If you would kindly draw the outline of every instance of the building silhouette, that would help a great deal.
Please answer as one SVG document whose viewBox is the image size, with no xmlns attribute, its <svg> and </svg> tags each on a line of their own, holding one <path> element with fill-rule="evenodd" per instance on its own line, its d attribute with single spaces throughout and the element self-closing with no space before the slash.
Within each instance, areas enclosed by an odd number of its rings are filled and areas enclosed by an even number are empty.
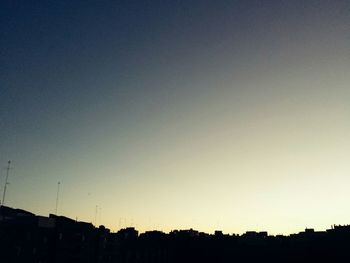
<svg viewBox="0 0 350 263">
<path fill-rule="evenodd" d="M 8 263 L 17 262 L 54 263 L 81 263 L 99 263 L 126 262 L 130 263 L 193 262 L 350 262 L 350 226 L 335 225 L 325 231 L 314 231 L 314 229 L 305 229 L 305 231 L 287 236 L 280 235 L 272 236 L 265 232 L 248 231 L 242 235 L 234 234 L 230 235 L 217 231 L 212 235 L 191 229 L 187 230 L 175 230 L 167 234 L 160 231 L 150 231 L 139 234 L 135 228 L 126 228 L 113 233 L 103 226 L 96 228 L 91 223 L 81 222 L 65 217 L 51 214 L 47 217 L 39 216 L 24 210 L 0 206 L 0 262 Z"/>
</svg>

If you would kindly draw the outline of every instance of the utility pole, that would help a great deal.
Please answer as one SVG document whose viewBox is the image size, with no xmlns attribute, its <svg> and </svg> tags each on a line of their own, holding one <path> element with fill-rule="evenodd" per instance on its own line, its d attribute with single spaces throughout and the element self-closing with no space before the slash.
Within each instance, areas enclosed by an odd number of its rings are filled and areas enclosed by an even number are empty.
<svg viewBox="0 0 350 263">
<path fill-rule="evenodd" d="M 8 165 L 6 169 L 6 176 L 4 188 L 3 192 L 2 205 L 2 207 L 5 203 L 5 199 L 6 195 L 7 185 L 9 184 L 8 182 L 9 170 L 11 169 L 10 165 L 11 167 L 11 162 L 9 159 L 8 164 Z"/>
<path fill-rule="evenodd" d="M 58 182 L 57 185 L 57 189 L 56 202 L 55 211 L 55 215 L 57 215 L 58 209 L 59 195 L 60 186 L 60 182 Z"/>
</svg>

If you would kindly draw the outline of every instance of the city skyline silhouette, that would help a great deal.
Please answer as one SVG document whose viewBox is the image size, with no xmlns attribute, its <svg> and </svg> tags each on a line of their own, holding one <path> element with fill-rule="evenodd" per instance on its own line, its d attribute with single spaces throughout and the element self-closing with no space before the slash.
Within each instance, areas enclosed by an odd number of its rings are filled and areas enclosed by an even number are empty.
<svg viewBox="0 0 350 263">
<path fill-rule="evenodd" d="M 242 234 L 248 231 L 267 231 L 270 235 L 298 233 L 307 228 L 323 231 L 333 225 L 346 225 L 350 223 L 349 199 L 350 169 L 349 159 L 350 151 L 350 61 L 349 48 L 350 2 L 345 0 L 331 1 L 243 1 L 89 1 L 21 1 L 3 0 L 0 8 L 0 197 L 5 206 L 19 208 L 40 215 L 56 214 L 104 226 L 113 232 L 131 225 L 142 232 L 158 230 L 168 233 L 174 229 L 193 229 L 207 233 L 223 232 Z"/>
<path fill-rule="evenodd" d="M 9 263 L 16 262 L 39 262 L 43 263 L 74 262 L 92 263 L 133 262 L 233 262 L 297 262 L 344 262 L 348 257 L 348 246 L 350 242 L 350 225 L 334 225 L 325 231 L 316 231 L 311 228 L 307 228 L 303 231 L 288 236 L 282 235 L 274 236 L 265 231 L 247 231 L 241 235 L 224 233 L 218 230 L 211 234 L 197 231 L 193 229 L 179 230 L 173 230 L 168 233 L 156 230 L 140 233 L 133 227 L 124 228 L 114 233 L 102 225 L 98 227 L 92 224 L 52 214 L 47 217 L 43 216 L 37 216 L 30 212 L 23 210 L 0 206 L 0 243 L 2 260 Z"/>
</svg>

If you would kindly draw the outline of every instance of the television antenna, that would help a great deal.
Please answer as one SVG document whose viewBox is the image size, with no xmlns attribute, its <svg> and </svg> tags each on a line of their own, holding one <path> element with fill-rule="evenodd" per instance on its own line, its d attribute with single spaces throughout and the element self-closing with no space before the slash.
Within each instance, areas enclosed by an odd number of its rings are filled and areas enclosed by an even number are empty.
<svg viewBox="0 0 350 263">
<path fill-rule="evenodd" d="M 8 181 L 9 173 L 10 169 L 14 169 L 11 166 L 11 162 L 9 159 L 8 164 L 8 165 L 6 169 L 6 175 L 4 189 L 3 191 L 2 204 L 1 203 L 2 207 L 5 203 L 6 193 L 8 183 L 9 185 Z"/>
<path fill-rule="evenodd" d="M 59 196 L 60 186 L 60 182 L 58 182 L 57 185 L 57 191 L 56 200 L 55 211 L 55 215 L 57 215 L 58 210 Z"/>
</svg>

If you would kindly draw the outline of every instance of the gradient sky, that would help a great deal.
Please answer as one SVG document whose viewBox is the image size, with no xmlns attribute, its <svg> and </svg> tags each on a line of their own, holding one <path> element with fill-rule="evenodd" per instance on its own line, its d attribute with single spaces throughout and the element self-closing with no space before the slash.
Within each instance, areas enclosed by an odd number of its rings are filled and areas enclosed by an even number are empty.
<svg viewBox="0 0 350 263">
<path fill-rule="evenodd" d="M 273 234 L 297 232 L 309 227 L 324 229 L 333 224 L 350 224 L 350 1 L 344 1 L 120 1 L 23 1 L 5 0 L 0 3 L 0 161 L 3 169 L 9 159 L 13 161 L 5 205 L 26 209 L 45 216 L 55 211 L 57 181 L 61 182 L 59 214 L 89 222 L 94 221 L 95 207 L 99 205 L 97 221 L 114 230 L 127 226 L 135 226 L 141 231 L 156 229 L 167 231 L 179 228 L 193 228 L 208 232 L 220 229 L 228 233 L 241 233 L 247 230 L 266 230 Z M 0 182 L 2 195 L 5 173 L 2 168 Z"/>
</svg>

